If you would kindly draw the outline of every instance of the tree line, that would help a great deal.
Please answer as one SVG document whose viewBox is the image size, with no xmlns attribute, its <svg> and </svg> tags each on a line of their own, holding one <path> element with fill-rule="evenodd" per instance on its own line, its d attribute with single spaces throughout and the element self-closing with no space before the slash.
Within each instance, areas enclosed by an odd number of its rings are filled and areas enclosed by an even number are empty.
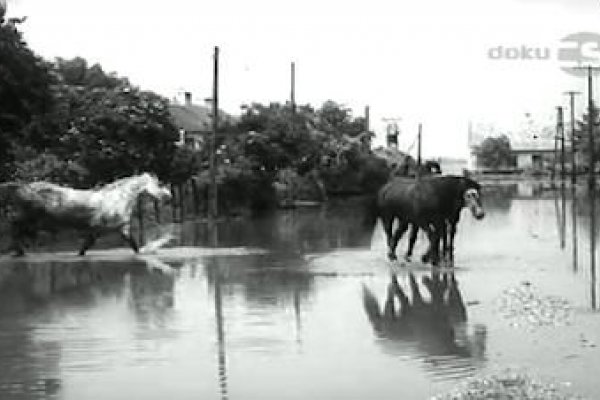
<svg viewBox="0 0 600 400">
<path fill-rule="evenodd" d="M 24 41 L 18 21 L 0 24 L 0 181 L 12 180 L 29 181 L 42 179 L 79 187 L 90 187 L 142 171 L 153 171 L 164 181 L 178 184 L 195 178 L 201 186 L 208 181 L 208 145 L 199 150 L 177 145 L 179 131 L 169 111 L 169 100 L 153 92 L 140 89 L 124 77 L 105 72 L 99 64 L 89 65 L 83 58 L 46 60 L 35 54 Z M 266 105 L 257 103 L 242 105 L 242 114 L 238 119 L 220 126 L 217 142 L 218 180 L 224 192 L 267 190 L 285 169 L 299 176 L 314 174 L 331 189 L 354 191 L 367 190 L 387 177 L 388 171 L 384 161 L 373 156 L 365 143 L 371 133 L 365 131 L 365 120 L 361 117 L 354 117 L 351 110 L 333 101 L 327 101 L 319 109 L 305 104 L 292 109 L 290 104 L 274 102 Z"/>
</svg>

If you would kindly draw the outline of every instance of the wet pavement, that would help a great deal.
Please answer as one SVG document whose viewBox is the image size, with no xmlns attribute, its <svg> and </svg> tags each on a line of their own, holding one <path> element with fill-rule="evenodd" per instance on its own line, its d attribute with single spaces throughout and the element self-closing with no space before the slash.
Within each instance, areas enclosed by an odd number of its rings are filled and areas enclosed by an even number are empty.
<svg viewBox="0 0 600 400">
<path fill-rule="evenodd" d="M 457 232 L 455 268 L 432 268 L 428 265 L 387 262 L 382 228 L 365 224 L 361 202 L 334 202 L 326 207 L 289 210 L 255 219 L 225 221 L 212 229 L 198 222 L 175 227 L 175 241 L 155 255 L 133 256 L 125 249 L 98 249 L 82 259 L 65 252 L 65 244 L 16 260 L 0 258 L 0 399 L 226 399 L 423 399 L 450 393 L 478 377 L 491 375 L 510 369 L 516 375 L 507 382 L 542 382 L 563 393 L 595 398 L 600 386 L 594 372 L 600 365 L 600 319 L 595 267 L 591 254 L 596 251 L 595 217 L 600 207 L 589 200 L 584 189 L 542 190 L 538 184 L 518 183 L 485 188 L 486 219 L 477 222 L 465 210 Z M 423 253 L 426 241 L 420 237 L 415 254 Z M 406 249 L 406 238 L 401 240 L 399 251 Z"/>
</svg>

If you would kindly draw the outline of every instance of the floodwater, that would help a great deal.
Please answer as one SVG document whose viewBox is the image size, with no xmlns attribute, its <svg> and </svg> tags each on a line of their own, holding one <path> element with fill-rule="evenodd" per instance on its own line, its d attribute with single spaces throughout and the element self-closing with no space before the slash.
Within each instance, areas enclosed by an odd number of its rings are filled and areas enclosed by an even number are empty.
<svg viewBox="0 0 600 400">
<path fill-rule="evenodd" d="M 584 189 L 542 190 L 538 184 L 522 183 L 485 188 L 486 219 L 477 222 L 465 210 L 457 233 L 455 269 L 434 269 L 419 263 L 405 264 L 387 262 L 382 227 L 365 224 L 359 202 L 332 203 L 326 207 L 282 211 L 256 219 L 225 221 L 210 229 L 206 225 L 190 223 L 178 228 L 170 248 L 138 258 L 125 249 L 92 251 L 84 258 L 45 251 L 20 260 L 0 258 L 0 399 L 283 399 L 425 399 L 448 390 L 468 378 L 510 368 L 556 383 L 562 391 L 594 398 L 600 389 L 595 373 L 600 366 L 600 317 L 594 258 L 597 221 L 592 216 L 600 206 L 590 201 Z M 424 252 L 424 238 L 420 237 L 416 255 Z M 407 248 L 403 238 L 398 250 Z"/>
</svg>

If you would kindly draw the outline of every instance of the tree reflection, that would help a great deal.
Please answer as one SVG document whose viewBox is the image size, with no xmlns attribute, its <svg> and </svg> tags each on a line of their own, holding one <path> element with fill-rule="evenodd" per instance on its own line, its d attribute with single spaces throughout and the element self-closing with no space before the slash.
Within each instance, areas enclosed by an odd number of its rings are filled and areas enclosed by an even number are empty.
<svg viewBox="0 0 600 400">
<path fill-rule="evenodd" d="M 471 375 L 484 362 L 487 333 L 485 326 L 476 324 L 470 333 L 467 323 L 467 314 L 464 302 L 455 277 L 453 273 L 432 272 L 431 276 L 424 276 L 423 283 L 429 293 L 430 301 L 424 301 L 413 273 L 408 274 L 412 296 L 411 301 L 398 282 L 396 275 L 392 275 L 383 309 L 375 296 L 367 287 L 363 285 L 363 305 L 373 329 L 379 338 L 384 351 L 394 354 L 407 354 L 417 358 L 424 357 L 427 369 L 438 376 L 446 377 Z"/>
<path fill-rule="evenodd" d="M 259 216 L 251 219 L 230 219 L 211 225 L 206 223 L 190 222 L 183 224 L 181 234 L 180 244 L 185 246 L 256 247 L 273 249 L 283 253 L 292 254 L 298 254 L 310 252 L 318 252 L 341 248 L 366 248 L 370 246 L 374 226 L 365 226 L 363 222 L 365 212 L 363 204 L 357 200 L 344 202 L 337 204 L 311 208 L 303 208 L 288 210 L 279 210 L 273 213 Z M 211 239 L 215 237 L 219 238 L 216 243 Z"/>
</svg>

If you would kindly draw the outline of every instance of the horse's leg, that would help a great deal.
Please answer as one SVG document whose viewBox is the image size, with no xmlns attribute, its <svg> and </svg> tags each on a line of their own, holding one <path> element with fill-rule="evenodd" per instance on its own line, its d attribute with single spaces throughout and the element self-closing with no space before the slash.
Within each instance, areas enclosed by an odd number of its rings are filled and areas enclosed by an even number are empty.
<svg viewBox="0 0 600 400">
<path fill-rule="evenodd" d="M 450 226 L 449 237 L 449 250 L 448 248 L 449 256 L 449 260 L 452 261 L 454 260 L 454 239 L 456 234 L 456 230 L 460 215 L 456 215 L 453 219 L 449 221 Z"/>
<path fill-rule="evenodd" d="M 79 251 L 78 255 L 80 256 L 84 256 L 86 251 L 92 246 L 94 245 L 98 236 L 95 232 L 88 232 L 88 233 Z"/>
<path fill-rule="evenodd" d="M 442 236 L 446 234 L 446 230 L 445 225 L 446 221 L 443 219 L 440 221 L 436 221 L 434 224 L 432 237 L 433 239 L 431 243 L 432 247 L 431 248 L 431 261 L 432 265 L 437 265 L 440 260 L 440 240 Z"/>
<path fill-rule="evenodd" d="M 122 237 L 130 246 L 135 253 L 139 253 L 139 247 L 137 243 L 131 234 L 130 228 L 129 224 L 121 229 L 120 233 Z"/>
<path fill-rule="evenodd" d="M 411 260 L 412 254 L 416 241 L 419 228 L 417 224 L 413 223 L 411 227 L 411 230 L 409 240 L 409 244 L 407 252 L 405 256 L 405 260 L 409 261 Z"/>
<path fill-rule="evenodd" d="M 448 222 L 444 219 L 440 225 L 439 224 L 440 230 L 440 234 L 439 236 L 441 240 L 442 244 L 441 249 L 441 253 L 440 255 L 442 260 L 445 260 L 449 252 L 448 249 Z"/>
<path fill-rule="evenodd" d="M 433 231 L 429 225 L 429 224 L 425 223 L 425 224 L 420 223 L 418 226 L 423 230 L 425 231 L 429 242 L 429 245 L 427 251 L 422 255 L 421 260 L 423 263 L 427 263 L 429 260 L 431 256 L 433 245 L 434 239 L 433 235 Z"/>
<path fill-rule="evenodd" d="M 386 236 L 387 243 L 388 247 L 388 259 L 392 261 L 397 259 L 395 253 L 392 249 L 393 245 L 392 240 L 393 219 L 394 220 L 393 216 L 385 215 L 381 217 L 382 219 L 383 226 Z"/>
<path fill-rule="evenodd" d="M 439 258 L 440 231 L 442 230 L 438 222 L 436 222 L 433 227 L 426 223 L 419 226 L 426 231 L 430 244 L 428 249 L 426 253 L 422 256 L 422 262 L 426 263 L 429 261 L 431 261 L 433 265 L 437 265 Z"/>
<path fill-rule="evenodd" d="M 400 219 L 398 228 L 397 228 L 392 237 L 392 245 L 390 250 L 395 256 L 395 252 L 399 241 L 408 228 L 408 222 L 404 220 Z"/>
</svg>

